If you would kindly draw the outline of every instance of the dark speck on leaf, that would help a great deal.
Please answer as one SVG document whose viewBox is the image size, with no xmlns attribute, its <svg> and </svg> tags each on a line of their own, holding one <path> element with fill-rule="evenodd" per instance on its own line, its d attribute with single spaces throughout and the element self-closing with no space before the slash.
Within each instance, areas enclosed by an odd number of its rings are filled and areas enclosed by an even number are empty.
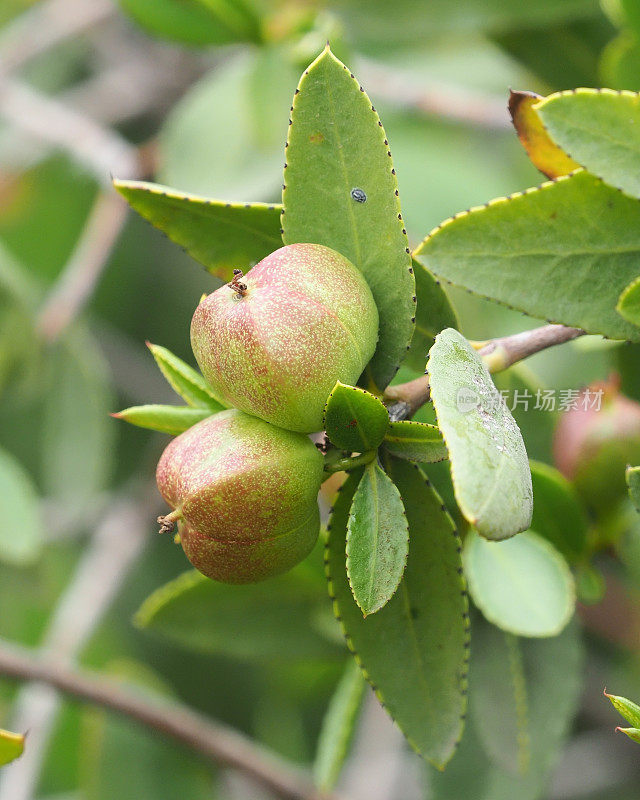
<svg viewBox="0 0 640 800">
<path fill-rule="evenodd" d="M 413 607 L 411 608 L 410 609 L 410 615 L 413 620 L 417 619 L 419 615 L 419 611 L 417 608 Z"/>
<path fill-rule="evenodd" d="M 365 192 L 360 188 L 353 188 L 350 193 L 353 200 L 357 202 L 362 203 L 366 202 L 367 196 Z"/>
</svg>

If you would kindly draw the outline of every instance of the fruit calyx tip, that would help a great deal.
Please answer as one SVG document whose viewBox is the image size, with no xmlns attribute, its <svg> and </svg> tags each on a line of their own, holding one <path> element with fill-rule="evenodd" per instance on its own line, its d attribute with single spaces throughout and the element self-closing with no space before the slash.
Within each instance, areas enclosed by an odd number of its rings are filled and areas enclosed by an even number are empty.
<svg viewBox="0 0 640 800">
<path fill-rule="evenodd" d="M 239 280 L 244 276 L 243 270 L 237 269 L 233 269 L 233 279 L 227 285 L 236 292 L 239 297 L 244 297 L 247 292 L 247 285 Z"/>
</svg>

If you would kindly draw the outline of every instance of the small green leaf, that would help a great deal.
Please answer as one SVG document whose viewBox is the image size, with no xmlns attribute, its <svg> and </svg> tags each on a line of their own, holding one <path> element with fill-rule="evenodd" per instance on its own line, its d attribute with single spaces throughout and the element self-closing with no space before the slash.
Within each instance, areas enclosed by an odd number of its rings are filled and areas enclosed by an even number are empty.
<svg viewBox="0 0 640 800">
<path fill-rule="evenodd" d="M 545 637 L 557 635 L 568 623 L 573 613 L 575 604 L 575 588 L 573 578 L 564 559 L 548 541 L 530 530 L 504 542 L 489 542 L 472 530 L 466 537 L 463 556 L 465 572 L 472 598 L 487 620 L 505 631 L 526 637 Z"/>
<path fill-rule="evenodd" d="M 333 444 L 341 449 L 360 453 L 376 449 L 382 441 L 389 426 L 389 418 L 385 406 L 377 397 L 362 389 L 346 385 L 338 381 L 328 398 L 325 411 L 324 423 L 326 432 Z"/>
<path fill-rule="evenodd" d="M 186 406 L 178 406 L 152 404 L 132 407 L 111 415 L 116 417 L 136 426 L 174 435 L 180 434 L 195 424 L 211 415 L 212 410 L 207 408 L 193 408 Z"/>
<path fill-rule="evenodd" d="M 197 408 L 206 408 L 216 412 L 222 410 L 227 406 L 214 395 L 212 390 L 201 375 L 194 369 L 172 353 L 168 349 L 158 345 L 146 343 L 163 375 L 176 393 L 186 401 L 189 406 Z"/>
<path fill-rule="evenodd" d="M 383 443 L 386 450 L 394 456 L 412 461 L 427 463 L 432 463 L 444 460 L 448 457 L 448 452 L 439 429 L 433 425 L 408 420 L 391 423 Z"/>
<path fill-rule="evenodd" d="M 629 738 L 638 743 L 640 743 L 640 729 L 634 728 L 627 728 L 617 727 L 616 729 L 617 731 L 625 733 Z"/>
<path fill-rule="evenodd" d="M 249 4 L 235 0 L 120 0 L 120 5 L 129 14 L 145 29 L 156 36 L 195 45 L 219 45 L 247 41 L 259 42 L 259 23 Z"/>
<path fill-rule="evenodd" d="M 0 729 L 0 766 L 3 766 L 15 760 L 23 753 L 24 749 L 25 736 Z"/>
<path fill-rule="evenodd" d="M 349 659 L 341 679 L 331 699 L 322 723 L 313 769 L 314 782 L 321 791 L 330 792 L 335 787 L 345 760 L 349 752 L 365 693 L 366 683 L 359 668 L 353 659 Z"/>
<path fill-rule="evenodd" d="M 534 108 L 552 139 L 573 159 L 590 172 L 615 187 L 636 198 L 640 197 L 640 96 L 635 92 L 606 89 L 578 89 L 555 93 L 546 98 L 542 98 Z"/>
<path fill-rule="evenodd" d="M 614 707 L 627 722 L 634 728 L 640 727 L 640 706 L 634 702 L 624 697 L 608 694 L 605 689 L 604 694 L 610 701 Z"/>
<path fill-rule="evenodd" d="M 616 339 L 640 340 L 640 330 L 621 318 L 615 309 L 620 293 L 638 274 L 638 259 L 640 255 L 640 208 L 637 202 L 584 171 L 574 174 L 471 210 L 446 221 L 430 234 L 414 253 L 433 273 L 450 282 L 539 318 L 581 328 L 588 332 Z"/>
<path fill-rule="evenodd" d="M 405 568 L 408 550 L 408 525 L 402 500 L 395 484 L 376 463 L 372 462 L 366 466 L 351 505 L 346 538 L 346 567 L 353 596 L 365 616 L 379 611 L 395 593 Z"/>
<path fill-rule="evenodd" d="M 587 544 L 588 523 L 584 509 L 573 486 L 558 470 L 542 462 L 530 461 L 534 503 L 531 528 L 550 542 L 567 560 L 575 562 L 584 556 Z"/>
<path fill-rule="evenodd" d="M 626 470 L 626 481 L 631 499 L 637 510 L 640 512 L 640 467 L 633 467 L 629 466 Z"/>
<path fill-rule="evenodd" d="M 136 211 L 205 266 L 208 271 L 224 280 L 231 280 L 233 268 L 240 268 L 245 272 L 268 254 L 282 246 L 280 231 L 281 206 L 261 203 L 234 204 L 182 193 L 161 185 L 136 181 L 114 180 L 114 186 Z"/>
<path fill-rule="evenodd" d="M 365 676 L 414 749 L 431 762 L 441 767 L 450 759 L 460 738 L 466 701 L 466 666 L 468 658 L 468 608 L 461 571 L 459 539 L 439 497 L 416 466 L 389 458 L 385 464 L 403 499 L 409 525 L 411 546 L 403 578 L 394 596 L 379 612 L 364 618 L 352 595 L 344 567 L 346 534 L 350 508 L 360 475 L 352 472 L 339 493 L 332 517 L 325 558 L 330 593 L 349 646 Z"/>
<path fill-rule="evenodd" d="M 38 558 L 42 546 L 43 528 L 38 502 L 38 494 L 30 476 L 22 466 L 10 453 L 0 449 L 0 496 L 2 500 L 2 524 L 0 528 L 0 561 L 20 566 L 32 563 Z"/>
<path fill-rule="evenodd" d="M 508 106 L 512 121 L 521 142 L 533 164 L 544 174 L 550 178 L 556 178 L 570 173 L 581 166 L 567 156 L 559 146 L 551 139 L 535 109 L 540 101 L 545 99 L 533 92 L 521 91 L 511 91 Z"/>
<path fill-rule="evenodd" d="M 361 270 L 370 286 L 379 311 L 380 323 L 378 347 L 366 373 L 370 388 L 382 391 L 393 377 L 405 354 L 413 334 L 415 313 L 415 284 L 407 238 L 402 220 L 395 173 L 387 140 L 379 118 L 367 96 L 354 77 L 327 47 L 304 73 L 293 101 L 284 176 L 282 228 L 284 243 L 313 242 L 331 247 L 344 255 Z"/>
<path fill-rule="evenodd" d="M 416 323 L 411 345 L 404 362 L 408 366 L 420 372 L 424 372 L 427 356 L 436 334 L 448 327 L 459 329 L 459 320 L 444 289 L 441 285 L 423 264 L 414 259 L 412 265 L 415 274 L 417 304 L 415 313 L 416 317 Z"/>
<path fill-rule="evenodd" d="M 303 564 L 284 575 L 255 584 L 232 586 L 214 582 L 194 570 L 185 573 L 158 589 L 147 598 L 135 616 L 135 623 L 138 627 L 152 631 L 183 647 L 196 652 L 211 654 L 222 654 L 243 660 L 290 661 L 333 660 L 339 655 L 340 649 L 325 637 L 321 623 L 324 607 L 322 585 L 309 574 Z"/>
<path fill-rule="evenodd" d="M 447 329 L 438 335 L 430 352 L 428 367 L 432 399 L 441 432 L 449 452 L 455 495 L 462 514 L 484 536 L 491 539 L 504 539 L 528 528 L 531 522 L 532 508 L 531 476 L 526 452 L 520 431 L 503 399 L 497 391 L 483 362 L 464 337 L 454 329 Z"/>
<path fill-rule="evenodd" d="M 617 304 L 616 309 L 623 318 L 634 325 L 640 326 L 640 276 L 631 282 L 621 293 Z"/>
</svg>

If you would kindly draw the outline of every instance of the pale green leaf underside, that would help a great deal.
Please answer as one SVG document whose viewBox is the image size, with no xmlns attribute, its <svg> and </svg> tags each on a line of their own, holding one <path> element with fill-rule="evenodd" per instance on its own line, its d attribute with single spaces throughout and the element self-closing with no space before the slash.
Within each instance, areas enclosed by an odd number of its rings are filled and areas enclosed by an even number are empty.
<svg viewBox="0 0 640 800">
<path fill-rule="evenodd" d="M 622 292 L 620 296 L 616 307 L 619 314 L 627 321 L 636 326 L 640 326 L 640 276 L 631 282 Z"/>
<path fill-rule="evenodd" d="M 527 637 L 555 636 L 566 626 L 573 613 L 575 602 L 575 589 L 572 575 L 564 559 L 547 540 L 529 530 L 505 542 L 489 542 L 471 530 L 465 542 L 463 560 L 470 593 L 475 603 L 488 620 L 505 631 Z"/>
<path fill-rule="evenodd" d="M 114 186 L 136 211 L 206 267 L 208 271 L 224 280 L 231 280 L 233 268 L 239 268 L 246 272 L 250 267 L 281 246 L 280 221 L 281 206 L 261 203 L 229 203 L 188 194 L 157 184 L 134 181 L 114 180 Z"/>
<path fill-rule="evenodd" d="M 604 89 L 579 89 L 555 93 L 544 99 L 534 107 L 553 140 L 575 161 L 610 185 L 622 190 L 634 197 L 640 197 L 640 96 L 635 92 Z"/>
<path fill-rule="evenodd" d="M 394 594 L 402 577 L 407 557 L 409 541 L 408 525 L 402 500 L 395 484 L 374 461 L 367 465 L 357 488 L 350 511 L 346 539 L 346 568 L 354 598 L 365 616 L 379 611 Z"/>
<path fill-rule="evenodd" d="M 376 449 L 382 441 L 389 426 L 388 413 L 383 403 L 376 397 L 365 390 L 337 382 L 327 401 L 324 417 L 325 430 L 332 443 L 338 448 L 358 452 L 363 452 Z"/>
<path fill-rule="evenodd" d="M 380 325 L 378 346 L 368 370 L 375 388 L 382 390 L 390 382 L 405 354 L 413 333 L 415 312 L 415 284 L 407 238 L 401 218 L 396 179 L 384 131 L 368 97 L 344 65 L 327 48 L 303 75 L 294 99 L 288 142 L 284 178 L 282 227 L 284 243 L 313 242 L 331 247 L 344 255 L 362 271 L 370 286 L 379 311 Z"/>
<path fill-rule="evenodd" d="M 303 564 L 285 575 L 255 584 L 232 586 L 212 581 L 195 571 L 187 572 L 152 593 L 144 602 L 135 617 L 135 625 L 154 632 L 187 649 L 208 654 L 222 654 L 240 659 L 280 661 L 311 660 L 336 657 L 340 651 L 310 622 L 319 617 L 323 608 L 322 587 L 306 575 Z"/>
<path fill-rule="evenodd" d="M 0 766 L 5 765 L 15 760 L 23 753 L 25 737 L 22 735 L 13 733 L 0 729 Z"/>
<path fill-rule="evenodd" d="M 177 394 L 184 399 L 189 406 L 197 408 L 206 408 L 212 411 L 221 411 L 227 406 L 215 396 L 212 390 L 201 375 L 194 369 L 166 348 L 161 346 L 148 343 L 149 348 L 160 370 L 168 382 Z"/>
<path fill-rule="evenodd" d="M 531 476 L 526 452 L 520 431 L 503 399 L 497 391 L 484 364 L 465 338 L 454 329 L 447 329 L 438 335 L 430 352 L 428 368 L 432 398 L 439 426 L 449 453 L 455 496 L 463 515 L 484 536 L 491 539 L 504 539 L 529 528 L 532 512 Z"/>
<path fill-rule="evenodd" d="M 153 404 L 131 407 L 113 415 L 116 417 L 136 426 L 174 435 L 178 435 L 215 412 L 207 408 L 193 408 L 186 406 L 177 406 Z"/>
<path fill-rule="evenodd" d="M 458 537 L 439 497 L 414 465 L 388 458 L 385 467 L 396 484 L 405 504 L 411 539 L 410 550 L 403 578 L 394 596 L 379 612 L 364 618 L 352 595 L 345 570 L 345 540 L 349 511 L 361 472 L 350 475 L 338 497 L 333 513 L 325 557 L 330 593 L 350 649 L 387 710 L 416 750 L 435 765 L 443 766 L 452 756 L 461 734 L 465 700 L 468 631 L 467 602 L 461 571 Z"/>
<path fill-rule="evenodd" d="M 637 510 L 640 512 L 640 466 L 633 467 L 629 466 L 626 471 L 626 479 L 631 499 Z"/>
<path fill-rule="evenodd" d="M 622 319 L 615 309 L 620 293 L 637 276 L 640 253 L 640 206 L 637 200 L 630 198 L 585 172 L 581 171 L 521 194 L 499 199 L 446 221 L 421 244 L 415 254 L 433 272 L 450 282 L 539 318 L 576 327 L 611 338 L 640 340 L 640 330 Z"/>
<path fill-rule="evenodd" d="M 342 677 L 331 699 L 322 723 L 313 770 L 314 782 L 319 789 L 328 792 L 334 788 L 350 748 L 365 693 L 366 683 L 359 668 L 353 660 L 349 659 Z"/>
<path fill-rule="evenodd" d="M 37 491 L 30 476 L 18 461 L 7 451 L 0 449 L 0 498 L 2 498 L 2 524 L 0 528 L 0 561 L 20 566 L 32 563 L 38 558 L 43 542 L 43 522 L 41 518 Z"/>
<path fill-rule="evenodd" d="M 391 422 L 384 440 L 384 448 L 394 456 L 412 461 L 427 463 L 432 463 L 444 460 L 448 457 L 448 452 L 439 429 L 433 425 L 407 420 Z"/>
</svg>

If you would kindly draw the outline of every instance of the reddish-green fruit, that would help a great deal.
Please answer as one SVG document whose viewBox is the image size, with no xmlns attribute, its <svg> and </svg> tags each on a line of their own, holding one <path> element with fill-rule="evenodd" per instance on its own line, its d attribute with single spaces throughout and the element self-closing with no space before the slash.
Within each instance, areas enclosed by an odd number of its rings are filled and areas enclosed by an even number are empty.
<svg viewBox="0 0 640 800">
<path fill-rule="evenodd" d="M 339 253 L 318 244 L 294 244 L 279 249 L 262 260 L 244 276 L 237 275 L 233 282 L 215 291 L 201 302 L 194 315 L 191 328 L 191 342 L 196 359 L 206 379 L 215 391 L 231 405 L 287 429 L 308 433 L 322 429 L 324 405 L 337 380 L 350 385 L 356 382 L 374 353 L 378 334 L 378 312 L 369 287 L 359 270 Z"/>
<path fill-rule="evenodd" d="M 319 533 L 319 514 L 317 496 L 323 475 L 323 458 L 308 437 L 276 427 L 236 410 L 228 410 L 207 418 L 175 438 L 164 451 L 157 468 L 157 482 L 161 494 L 174 511 L 160 521 L 167 530 L 177 520 L 182 545 L 186 556 L 197 569 L 210 578 L 229 583 L 254 582 L 288 570 L 301 560 L 311 551 Z"/>
<path fill-rule="evenodd" d="M 557 426 L 554 437 L 554 459 L 559 470 L 569 479 L 573 481 L 587 505 L 599 512 L 610 512 L 618 500 L 626 495 L 625 472 L 626 465 L 640 463 L 640 404 L 620 394 L 618 381 L 615 377 L 606 382 L 592 384 L 583 391 L 576 400 L 576 406 L 563 414 Z"/>
</svg>

